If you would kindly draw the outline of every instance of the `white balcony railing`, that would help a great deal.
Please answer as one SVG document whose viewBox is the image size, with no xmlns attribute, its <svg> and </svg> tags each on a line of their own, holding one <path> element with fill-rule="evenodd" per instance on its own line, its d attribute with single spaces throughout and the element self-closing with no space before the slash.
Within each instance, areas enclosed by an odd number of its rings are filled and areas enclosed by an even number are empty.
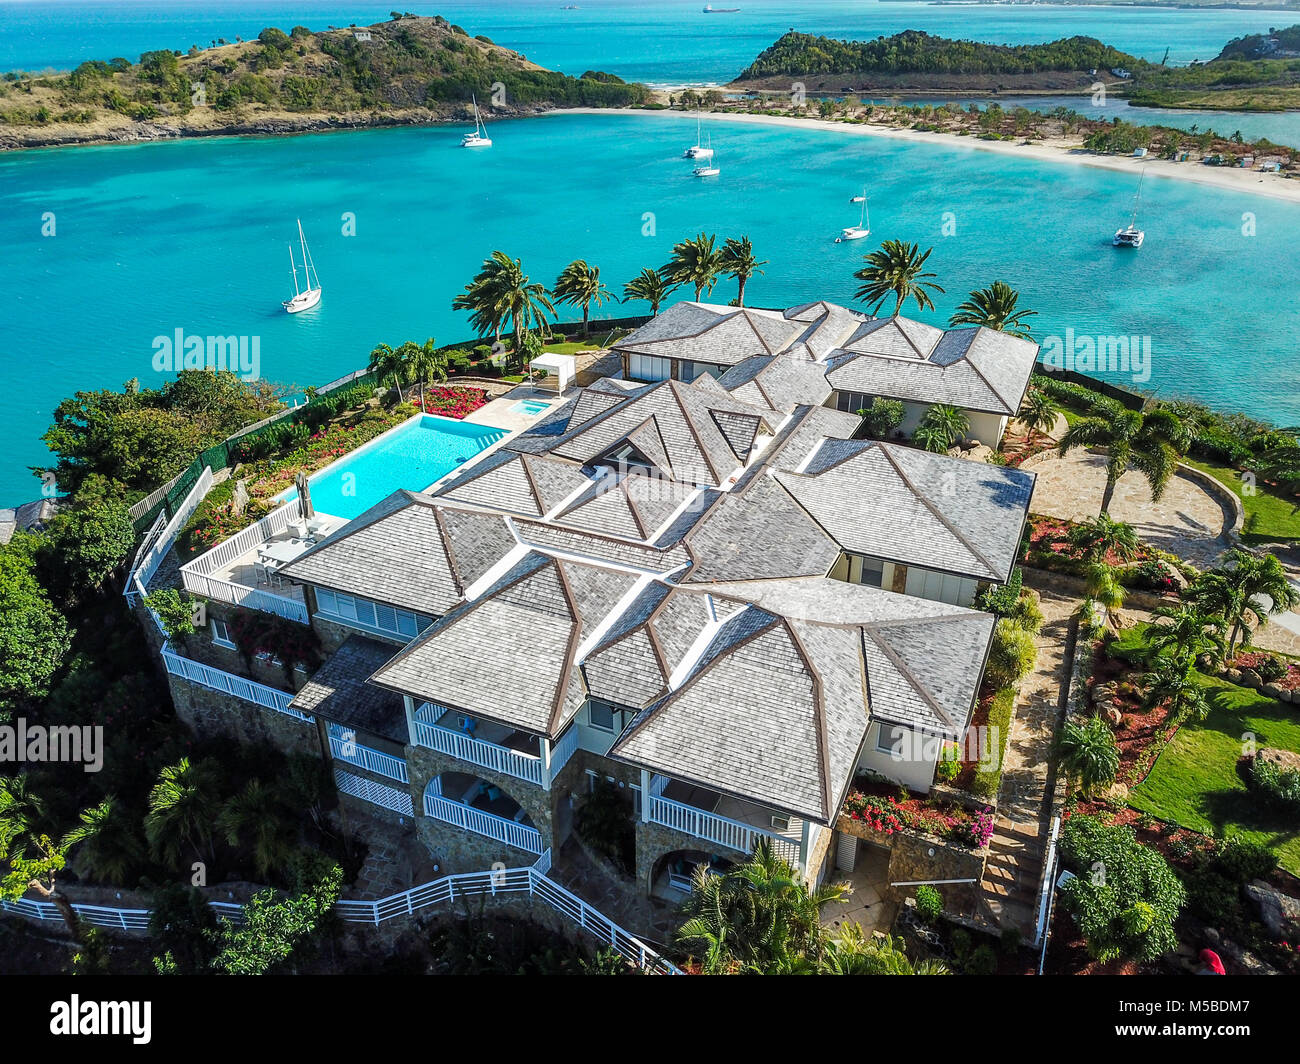
<svg viewBox="0 0 1300 1064">
<path fill-rule="evenodd" d="M 269 613 L 304 624 L 308 624 L 308 614 L 304 603 L 290 597 L 267 592 L 212 575 L 230 567 L 240 558 L 272 538 L 300 516 L 298 501 L 293 500 L 182 567 L 181 572 L 183 587 L 192 594 Z"/>
<path fill-rule="evenodd" d="M 751 854 L 760 839 L 770 843 L 773 854 L 789 862 L 797 869 L 802 867 L 801 840 L 791 838 L 664 797 L 659 792 L 666 783 L 666 778 L 659 776 L 659 781 L 653 785 L 648 799 L 647 818 L 651 821 L 687 834 L 745 854 Z"/>
<path fill-rule="evenodd" d="M 578 748 L 579 744 L 579 728 L 574 723 L 556 742 L 552 748 L 549 777 L 554 780 Z"/>
<path fill-rule="evenodd" d="M 417 713 L 413 723 L 415 744 L 429 748 L 481 767 L 485 767 L 539 786 L 543 785 L 542 763 L 539 757 L 470 736 L 464 733 L 435 724 L 421 718 L 421 714 L 439 716 L 445 711 L 426 702 Z"/>
<path fill-rule="evenodd" d="M 432 793 L 425 793 L 425 811 L 428 816 L 502 842 L 530 853 L 540 855 L 544 849 L 540 832 L 533 828 L 479 809 L 453 801 Z"/>
<path fill-rule="evenodd" d="M 229 694 L 241 700 L 274 710 L 302 721 L 311 721 L 312 717 L 289 705 L 295 695 L 234 674 L 229 673 L 175 653 L 170 648 L 168 644 L 164 644 L 161 654 L 166 668 L 169 674 L 181 677 L 199 686 Z"/>
<path fill-rule="evenodd" d="M 409 791 L 400 790 L 357 775 L 335 766 L 334 775 L 336 787 L 340 792 L 353 796 L 403 815 L 413 815 L 414 811 L 413 799 Z"/>
<path fill-rule="evenodd" d="M 334 758 L 362 768 L 405 784 L 409 782 L 406 762 L 402 759 L 356 742 L 355 732 L 336 723 L 329 723 L 328 729 L 331 751 Z"/>
</svg>

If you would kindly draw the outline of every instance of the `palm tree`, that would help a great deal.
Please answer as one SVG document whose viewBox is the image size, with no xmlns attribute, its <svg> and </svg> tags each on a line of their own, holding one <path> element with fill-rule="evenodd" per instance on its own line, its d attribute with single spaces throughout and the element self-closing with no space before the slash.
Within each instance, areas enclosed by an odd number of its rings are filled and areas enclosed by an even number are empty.
<svg viewBox="0 0 1300 1064">
<path fill-rule="evenodd" d="M 1204 653 L 1219 661 L 1226 652 L 1226 642 L 1223 632 L 1224 623 L 1221 618 L 1208 616 L 1197 607 L 1181 604 L 1177 606 L 1162 606 L 1155 609 L 1152 614 L 1157 618 L 1146 630 L 1143 638 L 1153 657 L 1167 651 L 1180 662 L 1196 661 Z"/>
<path fill-rule="evenodd" d="M 1030 446 L 1038 435 L 1046 436 L 1053 430 L 1061 410 L 1056 402 L 1045 392 L 1038 389 L 1031 389 L 1026 395 L 1018 412 L 1018 418 L 1030 431 Z"/>
<path fill-rule="evenodd" d="M 600 279 L 599 267 L 592 266 L 580 259 L 572 262 L 562 270 L 553 287 L 552 292 L 556 302 L 580 306 L 583 312 L 583 335 L 588 335 L 590 307 L 594 304 L 598 307 L 612 297 L 608 289 Z"/>
<path fill-rule="evenodd" d="M 1086 795 L 1090 795 L 1098 788 L 1113 783 L 1118 773 L 1119 755 L 1113 732 L 1102 717 L 1094 716 L 1082 723 L 1068 721 L 1063 725 L 1056 744 L 1057 756 L 1069 779 L 1074 780 Z"/>
<path fill-rule="evenodd" d="M 1281 563 L 1272 554 L 1257 557 L 1239 548 L 1233 548 L 1224 554 L 1224 564 L 1202 574 L 1185 593 L 1186 598 L 1204 611 L 1221 617 L 1230 628 L 1226 651 L 1227 658 L 1231 660 L 1244 633 L 1244 643 L 1249 643 L 1249 627 L 1252 621 L 1256 628 L 1266 625 L 1269 615 L 1283 612 L 1300 604 L 1300 594 L 1293 588 Z"/>
<path fill-rule="evenodd" d="M 737 305 L 743 308 L 746 282 L 753 276 L 762 274 L 761 266 L 767 264 L 767 260 L 757 260 L 754 255 L 751 240 L 747 235 L 737 239 L 727 239 L 720 253 L 720 264 L 722 272 L 736 279 L 738 283 Z"/>
<path fill-rule="evenodd" d="M 280 801 L 278 792 L 254 778 L 221 809 L 217 824 L 230 846 L 249 846 L 255 871 L 263 880 L 274 868 L 281 867 L 292 850 L 294 841 L 286 827 L 286 811 Z"/>
<path fill-rule="evenodd" d="M 702 233 L 695 238 L 680 242 L 673 247 L 670 260 L 659 270 L 664 278 L 676 285 L 689 285 L 694 287 L 697 302 L 705 291 L 711 292 L 722 271 L 722 253 L 715 248 L 716 236 Z"/>
<path fill-rule="evenodd" d="M 407 366 L 411 375 L 420 386 L 420 406 L 424 409 L 425 391 L 426 383 L 432 381 L 445 381 L 447 374 L 447 359 L 444 353 L 436 349 L 434 338 L 429 337 L 423 345 L 416 345 L 411 341 L 406 360 Z"/>
<path fill-rule="evenodd" d="M 893 316 L 897 317 L 908 298 L 914 299 L 920 310 L 935 309 L 929 292 L 944 293 L 944 288 L 926 279 L 938 275 L 921 270 L 932 251 L 933 247 L 920 254 L 919 245 L 893 240 L 882 242 L 881 248 L 864 256 L 867 265 L 855 272 L 854 277 L 863 283 L 853 298 L 869 303 L 873 314 L 891 297 L 897 297 Z"/>
<path fill-rule="evenodd" d="M 914 433 L 914 441 L 919 442 L 924 449 L 936 452 L 945 452 L 956 443 L 963 439 L 969 431 L 969 421 L 965 414 L 957 407 L 944 404 L 934 404 L 926 411 Z"/>
<path fill-rule="evenodd" d="M 510 257 L 501 251 L 494 251 L 462 294 L 454 298 L 451 309 L 470 311 L 472 326 L 485 336 L 490 330 L 498 342 L 506 321 L 511 325 L 516 359 L 522 355 L 525 335 L 533 328 L 545 328 L 547 314 L 555 315 L 555 308 L 543 284 L 530 281 L 523 271 L 521 261 Z"/>
<path fill-rule="evenodd" d="M 128 812 L 117 798 L 108 795 L 99 805 L 81 811 L 79 824 L 66 835 L 64 841 L 70 847 L 77 846 L 76 865 L 84 873 L 104 883 L 129 883 L 144 854 L 139 819 Z"/>
<path fill-rule="evenodd" d="M 940 962 L 928 959 L 916 962 L 910 961 L 903 949 L 903 940 L 886 936 L 880 940 L 868 939 L 859 924 L 847 922 L 841 928 L 839 935 L 826 943 L 824 955 L 817 969 L 819 974 L 838 975 L 944 975 L 951 974 L 948 968 Z"/>
<path fill-rule="evenodd" d="M 45 805 L 34 792 L 29 791 L 26 776 L 0 778 L 0 900 L 16 900 L 32 889 L 57 908 L 74 940 L 81 941 L 81 929 L 78 916 L 70 901 L 58 886 L 59 876 L 65 865 L 68 842 L 56 843 L 42 828 L 46 821 Z"/>
<path fill-rule="evenodd" d="M 1148 687 L 1144 705 L 1150 708 L 1166 702 L 1170 708 L 1170 720 L 1177 725 L 1186 720 L 1204 720 L 1211 707 L 1204 688 L 1197 678 L 1193 662 L 1166 658 L 1160 660 L 1155 669 L 1143 678 Z"/>
<path fill-rule="evenodd" d="M 625 284 L 623 289 L 624 301 L 635 299 L 645 300 L 650 303 L 651 315 L 658 315 L 660 306 L 677 286 L 667 282 L 659 270 L 646 267 L 633 279 Z"/>
<path fill-rule="evenodd" d="M 1087 416 L 1073 423 L 1062 436 L 1058 448 L 1062 456 L 1081 447 L 1104 447 L 1107 451 L 1107 479 L 1101 506 L 1102 514 L 1108 511 L 1118 479 L 1132 467 L 1148 481 L 1153 499 L 1158 502 L 1175 470 L 1178 458 L 1190 444 L 1189 434 L 1179 418 L 1164 408 L 1156 407 L 1145 413 L 1128 409 L 1112 399 L 1102 398 L 1093 403 Z"/>
<path fill-rule="evenodd" d="M 1023 339 L 1031 339 L 1031 333 L 1024 323 L 1025 318 L 1036 315 L 1036 311 L 1017 308 L 1018 292 L 1000 279 L 987 288 L 971 292 L 968 300 L 959 305 L 956 312 L 950 319 L 950 324 L 983 326 Z"/>
<path fill-rule="evenodd" d="M 408 370 L 405 354 L 399 349 L 395 350 L 389 345 L 381 343 L 372 350 L 368 366 L 369 371 L 375 374 L 377 381 L 382 385 L 390 380 L 398 392 L 399 402 L 405 402 L 401 386 L 406 377 Z"/>
<path fill-rule="evenodd" d="M 218 794 L 219 770 L 214 762 L 206 761 L 191 762 L 188 758 L 182 758 L 178 763 L 163 767 L 149 797 L 149 811 L 145 819 L 146 836 L 157 858 L 171 865 L 179 865 L 187 845 L 216 864 L 212 845 L 213 830 L 222 805 Z"/>
<path fill-rule="evenodd" d="M 1124 600 L 1124 589 L 1118 578 L 1117 571 L 1104 561 L 1095 561 L 1087 566 L 1085 573 L 1085 593 L 1088 599 L 1094 602 L 1104 610 L 1108 621 L 1117 630 L 1121 625 L 1120 611 Z"/>
<path fill-rule="evenodd" d="M 821 956 L 827 937 L 821 921 L 821 909 L 830 902 L 842 900 L 850 892 L 846 884 L 824 884 L 810 891 L 796 871 L 786 862 L 773 854 L 767 841 L 760 841 L 750 859 L 722 876 L 713 875 L 698 866 L 692 894 L 683 907 L 683 921 L 676 933 L 676 940 L 688 948 L 699 948 L 703 966 L 710 971 L 790 972 L 811 970 Z"/>
<path fill-rule="evenodd" d="M 1140 545 L 1136 531 L 1131 524 L 1115 520 L 1103 511 L 1098 517 L 1073 526 L 1067 535 L 1071 545 L 1081 550 L 1084 558 L 1092 562 L 1105 562 L 1113 555 L 1124 561 L 1132 559 Z"/>
</svg>

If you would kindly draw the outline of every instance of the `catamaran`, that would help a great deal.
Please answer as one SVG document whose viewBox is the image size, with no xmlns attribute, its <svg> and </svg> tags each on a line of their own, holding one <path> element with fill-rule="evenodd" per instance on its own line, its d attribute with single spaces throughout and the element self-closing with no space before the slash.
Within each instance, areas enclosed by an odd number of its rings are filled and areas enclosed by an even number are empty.
<svg viewBox="0 0 1300 1064">
<path fill-rule="evenodd" d="M 697 134 L 696 143 L 683 151 L 683 158 L 702 160 L 713 158 L 713 150 L 711 146 L 711 139 L 706 143 L 701 143 L 701 120 L 699 112 L 697 112 Z"/>
<path fill-rule="evenodd" d="M 1138 188 L 1134 200 L 1133 209 L 1129 225 L 1116 231 L 1113 240 L 1113 245 L 1117 247 L 1138 248 L 1142 247 L 1145 236 L 1144 231 L 1136 227 L 1136 223 L 1142 183 L 1145 173 L 1145 169 L 1140 176 Z"/>
<path fill-rule="evenodd" d="M 485 125 L 482 121 L 477 107 L 476 96 L 472 95 L 473 106 L 475 121 L 475 130 L 471 133 L 464 134 L 461 143 L 461 147 L 492 147 L 492 140 L 487 136 Z"/>
<path fill-rule="evenodd" d="M 298 282 L 298 269 L 294 258 L 291 243 L 289 246 L 291 269 L 295 291 L 295 296 L 281 303 L 285 311 L 291 314 L 300 312 L 316 306 L 320 301 L 322 292 L 319 280 L 305 240 L 305 236 L 299 219 L 298 225 L 303 263 L 304 287 L 300 289 Z"/>
<path fill-rule="evenodd" d="M 870 234 L 869 221 L 867 214 L 867 199 L 864 187 L 862 195 L 853 198 L 852 202 L 860 202 L 862 206 L 859 225 L 842 228 L 840 236 L 836 237 L 834 242 L 845 242 L 865 238 Z"/>
</svg>

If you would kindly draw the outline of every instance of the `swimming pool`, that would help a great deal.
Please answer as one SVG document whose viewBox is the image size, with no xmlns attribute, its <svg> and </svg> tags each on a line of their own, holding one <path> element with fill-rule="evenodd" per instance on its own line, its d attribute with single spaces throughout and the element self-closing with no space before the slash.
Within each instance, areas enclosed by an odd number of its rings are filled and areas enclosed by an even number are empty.
<svg viewBox="0 0 1300 1064">
<path fill-rule="evenodd" d="M 426 414 L 389 431 L 310 477 L 309 482 L 313 507 L 320 513 L 347 519 L 354 518 L 398 489 L 423 490 L 506 435 L 506 430 L 488 425 L 470 423 Z M 296 498 L 296 491 L 291 489 L 284 497 L 286 501 Z"/>
<path fill-rule="evenodd" d="M 536 415 L 548 410 L 550 403 L 532 399 L 526 399 L 515 403 L 510 409 L 510 412 L 515 413 L 529 415 Z"/>
</svg>

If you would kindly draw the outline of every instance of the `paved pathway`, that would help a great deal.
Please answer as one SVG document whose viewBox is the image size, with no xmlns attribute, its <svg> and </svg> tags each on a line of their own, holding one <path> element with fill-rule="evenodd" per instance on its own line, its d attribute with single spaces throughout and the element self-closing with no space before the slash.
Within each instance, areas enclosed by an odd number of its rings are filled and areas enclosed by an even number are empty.
<svg viewBox="0 0 1300 1064">
<path fill-rule="evenodd" d="M 823 910 L 821 922 L 835 934 L 846 923 L 858 923 L 868 940 L 876 929 L 888 933 L 892 926 L 899 907 L 898 902 L 887 899 L 889 850 L 859 841 L 854 869 L 848 873 L 834 868 L 825 876 L 828 883 L 848 883 L 853 891 L 843 903 L 830 903 Z"/>
<path fill-rule="evenodd" d="M 1202 568 L 1212 564 L 1230 544 L 1227 535 L 1233 520 L 1225 505 L 1198 482 L 1182 474 L 1173 477 L 1159 503 L 1152 501 L 1147 481 L 1138 474 L 1130 471 L 1119 480 L 1110 509 L 1111 517 L 1134 525 L 1143 541 L 1173 553 Z M 1105 483 L 1105 457 L 1077 450 L 1064 458 L 1052 453 L 1028 461 L 1025 467 L 1038 475 L 1030 511 L 1074 521 L 1094 517 L 1100 512 Z"/>
<path fill-rule="evenodd" d="M 1049 769 L 1051 748 L 1063 709 L 1072 657 L 1069 653 L 1070 618 L 1079 603 L 1074 598 L 1044 591 L 1040 600 L 1046 623 L 1035 640 L 1038 650 L 1036 668 L 1023 682 L 1014 717 L 999 796 L 998 812 L 983 884 L 983 902 L 991 918 L 1001 927 L 1017 927 L 1026 939 L 1032 938 L 1036 917 L 1035 907 L 1045 845 L 1051 821 L 1051 791 L 1056 773 Z"/>
</svg>

